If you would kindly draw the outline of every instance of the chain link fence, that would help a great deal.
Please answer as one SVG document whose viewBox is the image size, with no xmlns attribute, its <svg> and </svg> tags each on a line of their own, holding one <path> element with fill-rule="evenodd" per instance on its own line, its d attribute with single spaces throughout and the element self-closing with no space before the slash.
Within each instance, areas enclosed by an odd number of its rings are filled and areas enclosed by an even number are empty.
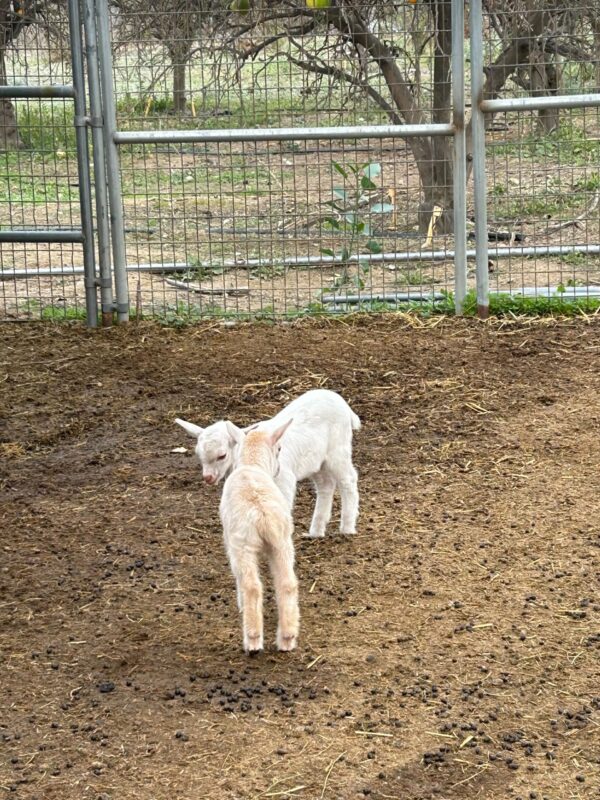
<svg viewBox="0 0 600 800">
<path fill-rule="evenodd" d="M 110 0 L 111 31 L 115 104 L 129 313 L 179 322 L 211 316 L 290 316 L 359 307 L 377 310 L 409 303 L 444 303 L 457 288 L 475 290 L 475 218 L 487 247 L 486 274 L 479 290 L 537 296 L 594 296 L 600 277 L 600 112 L 590 95 L 600 92 L 600 10 L 591 0 L 540 3 L 533 11 L 521 0 L 484 0 L 480 36 L 470 43 L 470 21 L 455 20 L 461 4 L 438 0 L 410 2 L 265 2 L 250 0 L 229 2 Z M 3 242 L 2 231 L 73 228 L 81 225 L 73 104 L 66 100 L 16 99 L 0 118 L 0 312 L 5 319 L 76 317 L 85 313 L 85 277 L 81 243 Z M 24 6 L 0 0 L 0 33 L 0 67 L 0 85 L 65 84 L 72 82 L 68 26 L 62 5 L 43 2 Z M 516 106 L 485 113 L 487 199 L 474 202 L 471 153 L 476 152 L 469 91 L 472 58 L 481 60 L 482 100 L 515 102 Z M 466 198 L 456 168 L 458 77 L 451 69 L 460 39 L 466 79 Z M 455 203 L 466 203 L 468 263 L 463 264 L 463 228 L 456 221 Z M 579 109 L 551 107 L 564 95 L 587 95 L 587 105 Z M 550 101 L 545 109 L 518 108 L 521 97 Z M 101 308 L 108 313 L 111 301 L 106 285 Z M 96 230 L 97 261 L 105 240 Z M 96 196 L 106 177 L 96 173 Z"/>
</svg>

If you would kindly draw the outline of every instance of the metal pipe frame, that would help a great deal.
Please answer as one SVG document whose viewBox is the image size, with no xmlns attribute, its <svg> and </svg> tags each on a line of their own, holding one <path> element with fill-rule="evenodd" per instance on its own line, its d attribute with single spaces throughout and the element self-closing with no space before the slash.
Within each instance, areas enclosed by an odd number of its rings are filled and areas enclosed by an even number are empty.
<svg viewBox="0 0 600 800">
<path fill-rule="evenodd" d="M 477 312 L 479 317 L 485 319 L 489 313 L 489 276 L 488 272 L 487 195 L 485 139 L 485 115 L 481 108 L 484 87 L 483 44 L 483 17 L 481 0 L 473 0 L 470 4 L 470 38 L 472 115 L 471 119 L 472 133 L 472 147 L 475 230 Z"/>
<path fill-rule="evenodd" d="M 406 292 L 397 292 L 395 293 L 365 293 L 349 295 L 324 295 L 320 298 L 320 302 L 324 304 L 346 304 L 355 305 L 364 302 L 402 302 L 433 302 L 445 300 L 445 295 L 441 293 L 413 294 Z"/>
<path fill-rule="evenodd" d="M 105 140 L 106 174 L 108 189 L 110 216 L 110 228 L 112 244 L 117 316 L 119 322 L 129 321 L 129 290 L 127 276 L 122 191 L 118 148 L 115 140 L 116 124 L 116 111 L 114 93 L 114 84 L 109 17 L 109 9 L 107 0 L 95 0 L 95 8 L 98 39 L 98 51 L 103 109 L 103 128 Z"/>
<path fill-rule="evenodd" d="M 600 107 L 600 93 L 593 94 L 565 95 L 538 97 L 529 97 L 493 99 L 483 99 L 479 105 L 480 110 L 486 113 L 509 112 L 521 112 L 530 110 L 561 109 L 596 107 Z"/>
<path fill-rule="evenodd" d="M 11 229 L 9 230 L 0 230 L 0 243 L 39 243 L 43 244 L 64 243 L 71 243 L 82 244 L 86 241 L 82 230 L 73 229 L 69 230 L 27 230 Z"/>
<path fill-rule="evenodd" d="M 52 99 L 61 98 L 72 99 L 76 97 L 77 90 L 74 85 L 54 85 L 50 86 L 0 86 L 0 98 L 17 99 Z M 71 0 L 69 0 L 69 7 L 71 7 Z"/>
<path fill-rule="evenodd" d="M 418 136 L 453 136 L 455 132 L 453 124 L 432 124 L 425 123 L 417 125 L 368 125 L 329 127 L 271 128 L 264 129 L 256 128 L 205 130 L 125 131 L 114 131 L 113 138 L 118 145 L 136 144 L 227 143 L 232 142 L 334 140 L 363 139 L 407 138 Z"/>
<path fill-rule="evenodd" d="M 455 290 L 454 297 L 456 314 L 462 314 L 464 301 L 467 291 L 467 263 L 466 196 L 467 184 L 466 151 L 465 99 L 464 54 L 464 0 L 452 0 L 451 9 L 452 31 L 452 50 L 451 63 L 452 85 L 452 108 L 454 135 L 453 146 L 453 209 Z"/>
<path fill-rule="evenodd" d="M 403 303 L 408 302 L 418 303 L 423 302 L 440 302 L 446 299 L 444 294 L 435 292 L 417 295 L 408 292 L 386 293 L 367 293 L 352 295 L 323 295 L 320 300 L 324 305 L 335 304 L 347 304 L 354 305 L 362 303 L 375 302 Z M 567 287 L 563 290 L 557 286 L 549 287 L 527 287 L 515 292 L 511 291 L 505 291 L 491 292 L 493 296 L 508 295 L 514 297 L 545 297 L 549 299 L 556 298 L 567 301 L 582 299 L 600 298 L 600 286 Z"/>
<path fill-rule="evenodd" d="M 600 245 L 565 245 L 494 248 L 488 248 L 489 255 L 496 259 L 515 257 L 557 256 L 578 253 L 593 255 L 600 255 Z M 377 263 L 421 261 L 451 261 L 457 256 L 454 250 L 440 251 L 416 251 L 367 254 L 349 257 L 348 262 L 366 262 Z M 246 268 L 288 266 L 330 266 L 338 263 L 334 257 L 328 256 L 305 256 L 276 260 L 251 259 L 242 264 L 238 262 L 224 262 L 218 266 L 229 268 Z M 84 267 L 75 267 L 58 271 L 50 268 L 7 270 L 0 270 L 0 280 L 15 279 L 40 276 L 47 277 L 70 276 L 84 274 Z M 184 262 L 155 263 L 126 265 L 127 272 L 136 273 L 158 273 L 185 272 L 194 268 L 191 264 Z M 466 259 L 472 261 L 476 259 L 477 249 L 466 249 Z"/>
<path fill-rule="evenodd" d="M 76 124 L 75 129 L 77 156 L 80 209 L 83 241 L 83 251 L 85 282 L 86 312 L 86 322 L 89 327 L 98 327 L 98 306 L 92 213 L 92 200 L 89 149 L 87 131 L 85 123 L 86 113 L 85 82 L 79 0 L 68 0 L 69 26 L 73 80 L 75 89 L 74 100 L 75 120 L 83 124 Z"/>
<path fill-rule="evenodd" d="M 109 211 L 106 177 L 106 167 L 104 133 L 102 126 L 102 100 L 99 67 L 95 10 L 93 0 L 83 0 L 83 17 L 85 36 L 91 122 L 95 187 L 95 198 L 97 222 L 98 257 L 99 263 L 102 321 L 104 328 L 112 325 L 115 307 L 113 295 Z"/>
</svg>

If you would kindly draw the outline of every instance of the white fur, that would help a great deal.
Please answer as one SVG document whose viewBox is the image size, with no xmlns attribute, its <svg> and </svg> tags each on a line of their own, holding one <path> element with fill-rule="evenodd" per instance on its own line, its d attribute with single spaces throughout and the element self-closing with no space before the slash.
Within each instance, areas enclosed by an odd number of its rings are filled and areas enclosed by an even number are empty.
<svg viewBox="0 0 600 800">
<path fill-rule="evenodd" d="M 246 431 L 256 427 L 260 430 L 272 431 L 293 417 L 295 422 L 283 440 L 280 458 L 280 470 L 275 481 L 293 509 L 297 482 L 308 479 L 313 481 L 318 495 L 308 537 L 322 537 L 330 520 L 334 490 L 338 487 L 341 497 L 341 533 L 355 534 L 359 500 L 356 471 L 352 463 L 352 432 L 361 428 L 360 419 L 340 395 L 328 390 L 318 389 L 309 391 L 290 403 L 273 418 L 246 429 Z M 204 481 L 214 485 L 227 476 L 236 464 L 239 456 L 239 447 L 225 421 L 219 421 L 204 429 L 177 418 L 176 422 L 197 439 L 196 454 L 202 465 Z"/>
<path fill-rule="evenodd" d="M 240 463 L 231 473 L 225 483 L 220 505 L 220 513 L 226 550 L 237 585 L 238 606 L 243 615 L 243 632 L 244 650 L 254 652 L 263 649 L 262 585 L 260 579 L 258 563 L 262 553 L 267 556 L 273 577 L 278 613 L 277 647 L 288 652 L 296 647 L 299 627 L 298 586 L 294 571 L 293 526 L 289 505 L 274 480 L 278 467 L 279 440 L 292 420 L 290 420 L 272 433 L 253 431 L 244 439 L 245 434 L 230 423 L 229 431 L 240 449 Z"/>
</svg>

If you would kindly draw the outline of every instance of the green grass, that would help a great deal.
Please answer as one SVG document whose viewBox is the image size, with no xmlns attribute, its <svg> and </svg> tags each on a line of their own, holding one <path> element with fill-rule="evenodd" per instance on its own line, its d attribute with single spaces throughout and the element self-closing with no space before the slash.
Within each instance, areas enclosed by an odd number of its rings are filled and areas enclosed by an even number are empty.
<svg viewBox="0 0 600 800">
<path fill-rule="evenodd" d="M 41 153 L 52 155 L 58 152 L 75 151 L 74 107 L 71 101 L 48 101 L 22 100 L 15 103 L 17 122 L 21 138 L 26 149 Z"/>
<path fill-rule="evenodd" d="M 0 203 L 45 205 L 50 204 L 71 204 L 79 201 L 72 105 L 68 104 L 28 101 L 17 101 L 16 109 L 19 132 L 24 146 L 21 150 L 1 153 L 0 158 Z"/>
<path fill-rule="evenodd" d="M 582 314 L 595 313 L 600 309 L 600 299 L 592 298 L 579 298 L 571 300 L 560 296 L 550 297 L 526 297 L 501 293 L 492 293 L 489 299 L 489 312 L 491 316 L 499 317 L 514 316 L 578 316 Z M 477 296 L 473 290 L 467 294 L 464 305 L 464 316 L 477 316 Z"/>
<path fill-rule="evenodd" d="M 586 298 L 570 300 L 563 297 L 525 297 L 503 293 L 492 293 L 489 298 L 489 316 L 499 318 L 524 316 L 533 317 L 556 316 L 578 316 L 582 314 L 596 313 L 600 308 L 600 299 Z M 340 302 L 338 313 L 376 312 L 399 311 L 413 313 L 418 316 L 427 317 L 438 315 L 455 316 L 454 295 L 449 292 L 442 292 L 443 296 L 441 300 L 417 302 L 413 301 L 395 303 L 366 300 L 355 306 L 345 306 Z M 477 317 L 477 300 L 475 291 L 470 291 L 466 296 L 462 315 L 469 317 Z"/>
<path fill-rule="evenodd" d="M 564 263 L 574 267 L 583 267 L 587 262 L 589 258 L 589 255 L 581 252 L 572 252 L 560 256 L 560 260 Z"/>
<path fill-rule="evenodd" d="M 19 312 L 39 320 L 49 322 L 59 322 L 80 320 L 84 320 L 88 317 L 84 306 L 56 306 L 49 304 L 43 304 L 38 300 L 32 299 L 24 302 L 18 306 Z"/>
<path fill-rule="evenodd" d="M 600 160 L 600 141 L 596 138 L 588 137 L 581 127 L 568 120 L 563 120 L 556 131 L 547 135 L 542 135 L 538 130 L 533 130 L 518 140 L 492 145 L 490 152 L 495 156 L 517 155 L 521 158 L 544 164 L 585 166 L 598 164 Z"/>
<path fill-rule="evenodd" d="M 395 281 L 396 285 L 420 286 L 427 285 L 429 280 L 423 269 L 419 267 L 412 269 L 406 269 L 398 272 Z"/>
<path fill-rule="evenodd" d="M 597 172 L 593 172 L 588 176 L 574 182 L 570 187 L 550 181 L 544 190 L 541 186 L 539 194 L 527 197 L 519 196 L 518 191 L 515 198 L 499 184 L 494 187 L 491 193 L 499 199 L 494 200 L 493 208 L 496 215 L 502 218 L 530 220 L 537 217 L 552 216 L 584 207 L 590 200 L 592 196 L 600 187 L 600 178 Z"/>
<path fill-rule="evenodd" d="M 271 324 L 311 317 L 330 317 L 351 316 L 358 313 L 408 312 L 425 318 L 437 315 L 455 316 L 453 293 L 443 292 L 442 300 L 401 302 L 397 303 L 365 300 L 356 305 L 345 305 L 341 302 L 335 307 L 315 301 L 298 308 L 290 308 L 280 312 L 271 304 L 252 312 L 240 312 L 226 309 L 217 304 L 198 306 L 181 301 L 167 306 L 159 313 L 138 315 L 140 320 L 153 320 L 164 326 L 182 328 L 212 320 L 239 322 L 259 322 Z M 600 312 L 600 299 L 590 298 L 567 299 L 559 295 L 552 297 L 525 297 L 503 293 L 492 293 L 489 299 L 489 317 L 572 317 Z M 21 311 L 45 322 L 65 322 L 86 319 L 85 309 L 81 307 L 42 305 L 39 301 L 31 300 L 19 307 Z M 475 291 L 470 291 L 465 300 L 463 313 L 465 317 L 477 317 L 477 300 Z M 129 315 L 132 321 L 137 320 L 136 312 L 132 309 Z"/>
</svg>

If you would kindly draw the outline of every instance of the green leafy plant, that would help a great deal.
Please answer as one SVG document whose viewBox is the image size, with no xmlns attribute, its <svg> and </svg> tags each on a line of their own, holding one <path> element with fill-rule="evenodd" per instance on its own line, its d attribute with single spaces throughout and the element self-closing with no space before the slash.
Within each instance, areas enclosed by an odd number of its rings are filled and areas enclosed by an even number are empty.
<svg viewBox="0 0 600 800">
<path fill-rule="evenodd" d="M 342 243 L 337 251 L 332 248 L 321 248 L 321 253 L 335 258 L 335 264 L 341 266 L 341 273 L 334 284 L 334 288 L 352 284 L 361 290 L 365 287 L 364 277 L 370 270 L 369 262 L 364 253 L 361 259 L 360 241 L 366 238 L 365 247 L 369 254 L 379 254 L 382 249 L 378 241 L 372 238 L 371 225 L 362 217 L 365 209 L 371 214 L 381 214 L 393 211 L 393 206 L 388 203 L 377 203 L 370 205 L 367 192 L 378 189 L 374 180 L 381 174 L 381 167 L 379 163 L 369 162 L 359 165 L 350 165 L 344 166 L 334 161 L 331 166 L 343 179 L 343 185 L 334 187 L 333 191 L 334 199 L 326 203 L 333 212 L 325 219 L 325 224 L 333 231 L 341 235 Z M 356 273 L 352 275 L 352 265 L 356 265 Z"/>
<path fill-rule="evenodd" d="M 262 264 L 252 269 L 251 272 L 252 277 L 269 280 L 280 276 L 284 274 L 284 266 L 280 264 Z"/>
<path fill-rule="evenodd" d="M 579 252 L 572 252 L 560 256 L 560 260 L 564 263 L 568 264 L 575 267 L 583 267 L 586 262 L 586 254 Z"/>
<path fill-rule="evenodd" d="M 224 274 L 224 268 L 217 264 L 208 263 L 202 262 L 200 259 L 192 258 L 189 261 L 191 269 L 181 274 L 181 278 L 185 281 L 192 283 L 196 281 L 199 282 L 205 281 Z"/>
</svg>

